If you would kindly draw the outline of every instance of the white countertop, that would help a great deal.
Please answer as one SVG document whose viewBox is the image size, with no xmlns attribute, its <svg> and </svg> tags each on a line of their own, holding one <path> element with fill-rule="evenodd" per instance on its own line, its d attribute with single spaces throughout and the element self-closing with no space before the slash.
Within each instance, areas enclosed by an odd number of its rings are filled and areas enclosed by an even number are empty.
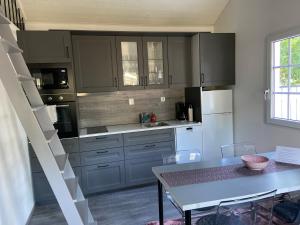
<svg viewBox="0 0 300 225">
<path fill-rule="evenodd" d="M 151 127 L 146 127 L 145 125 L 141 124 L 134 124 L 118 125 L 106 126 L 108 132 L 96 133 L 91 134 L 87 134 L 87 130 L 86 128 L 80 129 L 80 132 L 79 137 L 82 138 L 89 137 L 106 135 L 117 134 L 126 133 L 137 132 L 155 130 L 173 128 L 185 127 L 190 126 L 201 126 L 201 122 L 191 122 L 183 121 L 173 120 L 171 121 L 159 121 L 161 122 L 165 122 L 169 124 L 170 125 L 165 126 Z"/>
</svg>

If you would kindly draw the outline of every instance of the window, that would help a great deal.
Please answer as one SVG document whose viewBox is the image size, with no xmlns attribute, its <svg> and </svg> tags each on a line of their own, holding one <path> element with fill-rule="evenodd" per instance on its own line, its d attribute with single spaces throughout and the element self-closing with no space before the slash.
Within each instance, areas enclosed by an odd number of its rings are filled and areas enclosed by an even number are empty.
<svg viewBox="0 0 300 225">
<path fill-rule="evenodd" d="M 267 104 L 267 121 L 280 125 L 295 127 L 300 128 L 300 30 L 296 31 L 294 31 L 283 34 L 270 36 L 268 39 L 268 81 L 269 88 L 267 92 L 268 93 Z"/>
</svg>

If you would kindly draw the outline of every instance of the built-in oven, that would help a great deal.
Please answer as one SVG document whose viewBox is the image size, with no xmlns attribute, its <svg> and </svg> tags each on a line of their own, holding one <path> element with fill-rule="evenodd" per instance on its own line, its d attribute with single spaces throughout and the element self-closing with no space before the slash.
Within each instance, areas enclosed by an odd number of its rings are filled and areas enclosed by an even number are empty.
<svg viewBox="0 0 300 225">
<path fill-rule="evenodd" d="M 78 130 L 76 112 L 77 111 L 76 104 L 76 98 L 75 94 L 53 94 L 49 95 L 41 95 L 41 96 L 45 105 L 55 105 L 56 111 L 56 122 L 54 122 L 54 126 L 58 131 L 58 135 L 60 139 L 65 138 L 78 137 Z"/>
<path fill-rule="evenodd" d="M 58 64 L 30 64 L 29 67 L 32 76 L 35 80 L 35 85 L 36 83 L 37 88 L 41 94 L 52 94 L 71 93 L 75 93 L 74 84 L 74 75 L 71 64 L 64 63 Z"/>
</svg>

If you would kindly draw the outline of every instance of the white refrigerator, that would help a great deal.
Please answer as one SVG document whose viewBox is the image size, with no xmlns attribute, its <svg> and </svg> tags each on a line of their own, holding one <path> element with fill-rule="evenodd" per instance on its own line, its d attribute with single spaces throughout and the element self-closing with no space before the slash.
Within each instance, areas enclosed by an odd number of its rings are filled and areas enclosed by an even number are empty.
<svg viewBox="0 0 300 225">
<path fill-rule="evenodd" d="M 232 90 L 213 90 L 211 91 L 202 91 L 201 98 L 202 123 L 203 141 L 203 155 L 202 160 L 221 159 L 221 152 L 220 148 L 222 145 L 231 144 L 233 143 L 233 107 Z"/>
</svg>

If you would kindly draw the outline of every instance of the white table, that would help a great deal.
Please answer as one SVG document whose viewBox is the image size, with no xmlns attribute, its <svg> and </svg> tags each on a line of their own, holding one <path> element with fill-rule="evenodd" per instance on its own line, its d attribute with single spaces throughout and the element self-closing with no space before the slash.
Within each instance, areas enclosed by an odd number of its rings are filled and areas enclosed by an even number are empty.
<svg viewBox="0 0 300 225">
<path fill-rule="evenodd" d="M 278 194 L 300 190 L 300 169 L 287 170 L 279 172 L 269 173 L 252 176 L 247 176 L 224 180 L 215 181 L 203 183 L 187 185 L 173 187 L 169 187 L 168 185 L 161 175 L 162 173 L 213 167 L 225 166 L 242 163 L 239 157 L 238 158 L 226 159 L 194 163 L 169 165 L 156 167 L 152 168 L 152 170 L 158 180 L 159 212 L 159 217 L 160 225 L 163 225 L 163 188 L 167 191 L 180 209 L 185 213 L 185 225 L 191 225 L 191 210 L 201 208 L 218 205 L 222 201 L 232 199 L 236 199 L 253 196 L 276 189 Z M 270 158 L 273 158 L 274 152 L 262 154 Z"/>
</svg>

